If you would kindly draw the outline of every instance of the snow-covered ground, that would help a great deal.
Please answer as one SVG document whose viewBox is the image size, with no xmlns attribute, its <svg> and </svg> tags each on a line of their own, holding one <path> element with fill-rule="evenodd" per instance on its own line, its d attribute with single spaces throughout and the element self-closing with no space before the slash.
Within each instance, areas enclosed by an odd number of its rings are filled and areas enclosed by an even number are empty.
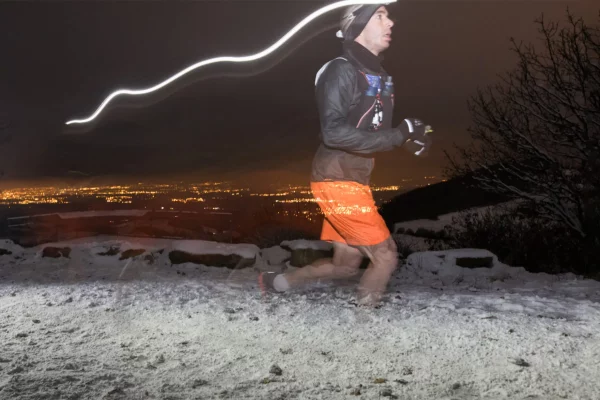
<svg viewBox="0 0 600 400">
<path fill-rule="evenodd" d="M 522 269 L 504 266 L 483 250 L 414 253 L 394 276 L 387 301 L 379 309 L 365 309 L 353 306 L 354 280 L 337 285 L 323 282 L 286 294 L 263 297 L 256 286 L 257 270 L 286 258 L 283 248 L 263 251 L 252 246 L 211 246 L 204 242 L 98 237 L 57 244 L 71 248 L 70 258 L 42 258 L 43 246 L 27 249 L 0 240 L 0 248 L 12 253 L 0 256 L 0 399 L 381 399 L 599 399 L 600 386 L 600 283 L 568 275 L 530 274 Z M 171 264 L 167 254 L 174 249 L 258 257 L 256 267 L 236 270 L 191 264 Z M 458 267 L 455 260 L 465 256 L 492 257 L 494 267 L 473 269 Z M 144 248 L 147 253 L 119 261 L 120 255 L 97 255 L 117 245 L 122 250 Z"/>
<path fill-rule="evenodd" d="M 420 228 L 423 228 L 432 231 L 440 231 L 444 229 L 444 227 L 453 223 L 453 218 L 461 217 L 463 215 L 472 213 L 474 214 L 483 215 L 490 212 L 500 212 L 513 209 L 520 204 L 520 200 L 512 200 L 507 202 L 489 206 L 476 207 L 456 212 L 440 215 L 435 220 L 431 219 L 421 219 L 401 222 L 394 224 L 393 233 L 397 233 L 400 229 L 416 231 Z"/>
</svg>

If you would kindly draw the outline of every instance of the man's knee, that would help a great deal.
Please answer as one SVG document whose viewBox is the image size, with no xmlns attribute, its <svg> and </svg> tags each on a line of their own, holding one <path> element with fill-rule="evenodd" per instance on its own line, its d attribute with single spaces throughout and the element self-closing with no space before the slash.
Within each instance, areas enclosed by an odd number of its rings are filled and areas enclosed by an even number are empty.
<svg viewBox="0 0 600 400">
<path fill-rule="evenodd" d="M 363 259 L 363 254 L 356 248 L 346 245 L 336 243 L 334 246 L 334 252 L 333 263 L 337 266 L 341 266 L 353 268 L 359 269 Z"/>
<path fill-rule="evenodd" d="M 358 251 L 347 256 L 347 258 L 345 264 L 346 265 L 350 267 L 354 268 L 358 270 L 363 261 L 364 257 L 362 253 Z"/>
<path fill-rule="evenodd" d="M 383 242 L 373 246 L 371 246 L 371 261 L 375 264 L 382 264 L 390 266 L 396 267 L 398 262 L 398 252 L 396 244 L 394 240 L 390 237 L 389 239 Z"/>
</svg>

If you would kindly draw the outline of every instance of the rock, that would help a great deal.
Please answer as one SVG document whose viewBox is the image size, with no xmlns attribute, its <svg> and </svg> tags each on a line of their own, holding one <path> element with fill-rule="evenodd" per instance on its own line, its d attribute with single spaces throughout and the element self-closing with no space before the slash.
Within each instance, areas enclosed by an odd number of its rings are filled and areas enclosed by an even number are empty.
<svg viewBox="0 0 600 400">
<path fill-rule="evenodd" d="M 238 269 L 249 267 L 255 264 L 256 260 L 256 256 L 249 258 L 245 258 L 237 254 L 229 254 L 225 255 L 219 254 L 192 254 L 178 250 L 174 250 L 169 253 L 169 259 L 172 264 L 179 264 L 191 262 L 196 264 L 220 267 L 231 269 L 237 268 Z"/>
<path fill-rule="evenodd" d="M 340 392 L 341 390 L 342 389 L 338 386 L 340 385 L 332 386 L 334 385 L 330 382 L 326 382 L 323 388 L 323 390 L 330 391 Z"/>
<path fill-rule="evenodd" d="M 250 316 L 250 320 L 253 321 L 258 321 L 259 319 L 258 317 L 254 316 Z"/>
<path fill-rule="evenodd" d="M 384 397 L 392 397 L 392 392 L 391 388 L 384 388 L 380 390 L 379 394 Z"/>
<path fill-rule="evenodd" d="M 292 354 L 293 350 L 290 348 L 286 349 L 280 349 L 280 352 L 283 354 Z"/>
<path fill-rule="evenodd" d="M 413 371 L 411 367 L 404 366 L 406 367 L 403 367 L 401 372 L 403 376 L 404 375 L 410 375 L 414 372 Z"/>
<path fill-rule="evenodd" d="M 71 303 L 73 302 L 73 298 L 72 297 L 68 297 L 65 301 L 65 303 Z"/>
<path fill-rule="evenodd" d="M 452 386 L 452 390 L 456 390 L 460 388 L 461 386 L 461 384 L 459 383 L 454 383 Z"/>
<path fill-rule="evenodd" d="M 523 359 L 521 358 L 516 358 L 511 360 L 512 363 L 518 366 L 528 367 L 531 365 Z"/>
<path fill-rule="evenodd" d="M 291 251 L 290 265 L 297 267 L 302 267 L 307 265 L 319 259 L 324 258 L 331 258 L 333 255 L 333 250 L 319 250 L 313 249 L 307 248 L 309 249 L 295 249 Z"/>
<path fill-rule="evenodd" d="M 60 248 L 56 247 L 45 247 L 42 252 L 42 257 L 46 257 L 57 258 L 62 257 L 69 258 L 71 250 L 69 247 Z"/>
<path fill-rule="evenodd" d="M 120 252 L 120 248 L 118 246 L 116 247 L 111 246 L 108 250 L 104 252 L 98 253 L 98 255 L 103 256 L 112 256 L 116 255 Z"/>
<path fill-rule="evenodd" d="M 10 375 L 20 373 L 24 371 L 24 369 L 20 366 L 18 366 L 7 373 Z"/>
<path fill-rule="evenodd" d="M 146 368 L 149 369 L 157 369 L 157 367 L 153 365 L 149 362 L 146 364 Z"/>
<path fill-rule="evenodd" d="M 262 258 L 268 265 L 283 265 L 286 261 L 290 259 L 291 253 L 284 249 L 279 246 L 274 246 L 272 247 L 263 249 L 259 252 Z"/>
<path fill-rule="evenodd" d="M 161 364 L 159 363 L 164 363 L 165 361 L 164 355 L 162 354 L 160 354 L 160 355 L 156 357 L 156 363 Z"/>
<path fill-rule="evenodd" d="M 278 366 L 275 364 L 273 365 L 272 365 L 269 371 L 272 374 L 278 375 L 278 376 L 282 375 L 282 369 Z"/>
<path fill-rule="evenodd" d="M 454 263 L 458 266 L 466 268 L 493 268 L 493 257 L 457 257 Z"/>
<path fill-rule="evenodd" d="M 224 309 L 224 311 L 225 313 L 230 314 L 235 314 L 235 310 L 232 308 L 228 308 L 230 307 Z"/>
<path fill-rule="evenodd" d="M 122 260 L 138 256 L 144 253 L 145 251 L 145 249 L 130 249 L 121 253 L 121 255 L 118 260 Z"/>
<path fill-rule="evenodd" d="M 115 387 L 107 393 L 108 396 L 117 395 L 125 395 L 125 393 L 123 389 L 119 387 Z"/>
<path fill-rule="evenodd" d="M 181 390 L 180 387 L 180 385 L 176 384 L 172 384 L 164 383 L 160 388 L 160 392 L 163 393 L 168 393 L 177 392 Z"/>
<path fill-rule="evenodd" d="M 32 322 L 36 324 L 39 324 L 41 321 L 38 319 L 33 319 Z"/>
<path fill-rule="evenodd" d="M 20 338 L 24 338 L 28 336 L 26 333 L 19 333 L 15 335 L 17 336 L 15 337 Z"/>
<path fill-rule="evenodd" d="M 408 381 L 407 381 L 403 379 L 396 379 L 398 380 L 394 380 L 394 382 L 404 385 L 408 384 Z"/>
<path fill-rule="evenodd" d="M 353 389 L 352 389 L 350 393 L 352 395 L 357 396 L 361 395 L 361 387 L 357 387 Z"/>
<path fill-rule="evenodd" d="M 5 255 L 11 255 L 12 253 L 11 251 L 0 248 L 0 256 Z"/>
<path fill-rule="evenodd" d="M 192 382 L 192 388 L 196 388 L 202 386 L 208 385 L 209 382 L 203 379 L 197 379 Z"/>
</svg>

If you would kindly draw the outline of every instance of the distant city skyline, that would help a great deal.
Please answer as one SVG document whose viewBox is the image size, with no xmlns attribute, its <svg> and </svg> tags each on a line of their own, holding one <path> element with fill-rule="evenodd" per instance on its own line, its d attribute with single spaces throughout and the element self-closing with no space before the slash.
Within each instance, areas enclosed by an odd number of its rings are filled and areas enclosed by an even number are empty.
<svg viewBox="0 0 600 400">
<path fill-rule="evenodd" d="M 202 182 L 223 182 L 240 187 L 244 186 L 257 190 L 265 190 L 275 187 L 279 187 L 287 185 L 309 185 L 308 174 L 287 174 L 276 171 L 265 171 L 256 173 L 253 179 L 250 173 L 236 179 L 232 176 L 225 174 L 224 179 L 205 179 L 200 176 L 182 176 L 178 175 L 168 176 L 157 175 L 153 177 L 143 176 L 134 177 L 122 176 L 87 176 L 80 174 L 72 173 L 64 177 L 12 180 L 0 179 L 0 191 L 17 188 L 49 186 L 66 187 L 77 187 L 93 185 L 107 186 L 112 185 L 131 185 L 139 183 L 155 184 L 181 182 L 188 184 Z M 408 176 L 389 179 L 373 179 L 372 184 L 378 186 L 386 186 L 399 184 L 403 182 L 436 179 L 440 180 L 444 179 L 444 174 L 439 175 Z"/>
</svg>

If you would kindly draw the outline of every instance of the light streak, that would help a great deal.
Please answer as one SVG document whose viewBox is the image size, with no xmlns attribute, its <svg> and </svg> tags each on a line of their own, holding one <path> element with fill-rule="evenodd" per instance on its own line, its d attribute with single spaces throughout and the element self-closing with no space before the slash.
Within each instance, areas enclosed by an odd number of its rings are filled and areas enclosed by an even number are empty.
<svg viewBox="0 0 600 400">
<path fill-rule="evenodd" d="M 339 25 L 339 22 L 334 22 L 316 30 L 303 38 L 302 42 L 288 49 L 284 52 L 281 52 L 262 68 L 240 73 L 229 73 L 219 72 L 212 74 L 200 76 L 194 79 L 179 85 L 175 83 L 159 92 L 161 94 L 147 96 L 146 100 L 137 102 L 133 104 L 122 104 L 118 107 L 133 109 L 137 109 L 150 106 L 164 100 L 183 88 L 202 81 L 218 78 L 245 78 L 255 76 L 263 73 L 275 67 L 296 50 L 312 39 Z"/>
<path fill-rule="evenodd" d="M 388 4 L 396 2 L 398 0 L 388 0 L 383 2 L 380 0 L 344 0 L 323 7 L 305 18 L 275 43 L 266 49 L 253 55 L 236 57 L 228 56 L 218 57 L 196 63 L 184 69 L 162 82 L 150 88 L 137 90 L 125 89 L 120 89 L 112 93 L 106 98 L 92 115 L 86 118 L 67 121 L 65 125 L 78 124 L 84 124 L 90 122 L 96 118 L 112 99 L 122 94 L 135 95 L 142 95 L 150 93 L 160 89 L 193 70 L 211 64 L 221 62 L 247 62 L 256 60 L 267 56 L 280 47 L 301 29 L 313 20 L 322 15 L 335 9 L 356 4 Z"/>
</svg>

